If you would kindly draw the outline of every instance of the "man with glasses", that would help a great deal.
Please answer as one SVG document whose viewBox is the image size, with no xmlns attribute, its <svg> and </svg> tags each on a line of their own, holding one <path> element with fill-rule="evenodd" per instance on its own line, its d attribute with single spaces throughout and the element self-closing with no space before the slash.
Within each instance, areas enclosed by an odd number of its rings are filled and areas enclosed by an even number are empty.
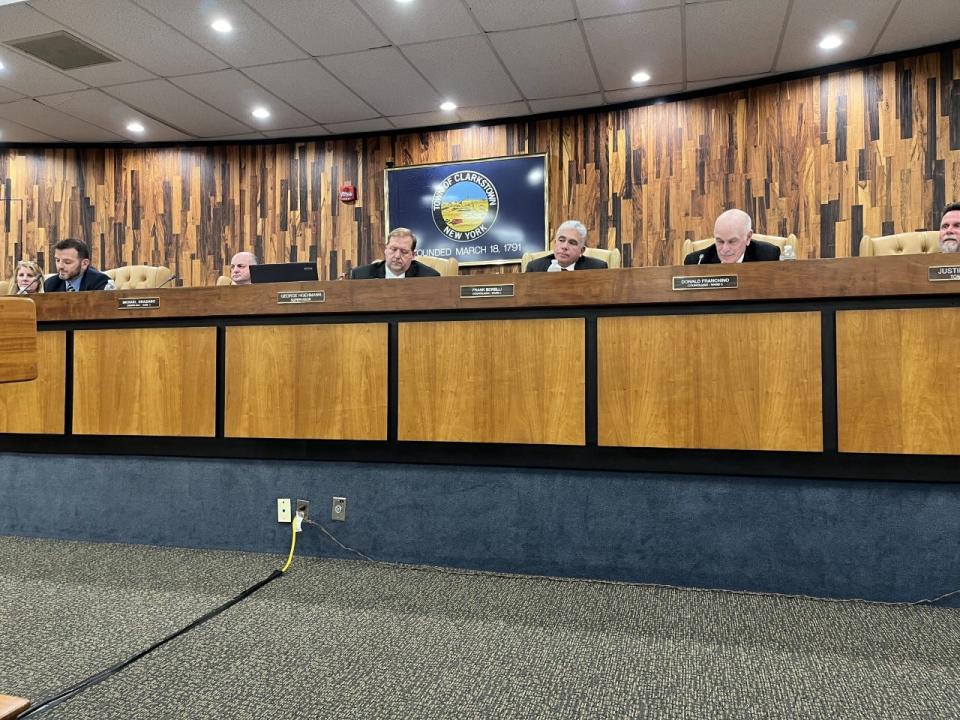
<svg viewBox="0 0 960 720">
<path fill-rule="evenodd" d="M 384 252 L 384 260 L 354 268 L 351 273 L 351 279 L 396 279 L 414 277 L 429 277 L 440 276 L 437 271 L 415 260 L 414 255 L 417 240 L 412 231 L 406 228 L 396 228 L 389 233 Z"/>
</svg>

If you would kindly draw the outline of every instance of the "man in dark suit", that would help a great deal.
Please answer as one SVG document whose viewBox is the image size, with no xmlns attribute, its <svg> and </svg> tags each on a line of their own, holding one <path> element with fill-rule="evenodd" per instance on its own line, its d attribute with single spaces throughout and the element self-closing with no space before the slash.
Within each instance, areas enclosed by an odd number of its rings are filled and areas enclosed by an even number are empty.
<svg viewBox="0 0 960 720">
<path fill-rule="evenodd" d="M 761 241 L 750 241 L 753 235 L 751 217 L 740 209 L 732 209 L 724 212 L 716 220 L 714 230 L 715 243 L 708 248 L 688 254 L 683 261 L 685 265 L 750 262 L 780 260 L 780 250 L 776 245 Z"/>
<path fill-rule="evenodd" d="M 416 277 L 435 277 L 441 275 L 437 271 L 415 260 L 416 237 L 408 228 L 396 228 L 389 233 L 384 252 L 385 260 L 354 268 L 350 274 L 351 279 L 394 279 Z"/>
<path fill-rule="evenodd" d="M 109 277 L 90 266 L 90 254 L 88 246 L 84 242 L 74 239 L 63 239 L 54 246 L 54 251 L 57 274 L 47 279 L 44 283 L 44 289 L 45 293 L 99 290 L 111 290 L 115 289 Z"/>
<path fill-rule="evenodd" d="M 586 227 L 579 221 L 571 220 L 563 223 L 557 229 L 551 254 L 531 261 L 527 264 L 525 272 L 543 272 L 603 269 L 608 267 L 605 261 L 594 258 L 586 257 L 583 253 L 586 248 L 587 234 Z"/>
</svg>

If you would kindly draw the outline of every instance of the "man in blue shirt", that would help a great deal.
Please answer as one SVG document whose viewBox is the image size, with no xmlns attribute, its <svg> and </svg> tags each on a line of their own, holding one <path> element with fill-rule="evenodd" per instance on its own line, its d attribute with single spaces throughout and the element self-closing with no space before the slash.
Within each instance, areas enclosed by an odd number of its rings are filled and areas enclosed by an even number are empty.
<svg viewBox="0 0 960 720">
<path fill-rule="evenodd" d="M 66 292 L 96 290 L 110 290 L 115 289 L 109 277 L 90 266 L 90 254 L 88 246 L 84 242 L 74 239 L 63 239 L 54 246 L 54 252 L 57 274 L 47 279 L 44 284 L 44 291 L 48 293 L 53 292 Z"/>
</svg>

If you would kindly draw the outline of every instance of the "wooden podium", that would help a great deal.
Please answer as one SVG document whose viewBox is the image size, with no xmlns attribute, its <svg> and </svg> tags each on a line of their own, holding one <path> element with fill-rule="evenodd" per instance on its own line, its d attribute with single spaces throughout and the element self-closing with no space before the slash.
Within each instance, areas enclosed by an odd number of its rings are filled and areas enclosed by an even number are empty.
<svg viewBox="0 0 960 720">
<path fill-rule="evenodd" d="M 0 298 L 0 383 L 20 382 L 37 379 L 38 374 L 37 330 L 36 323 L 36 306 L 31 299 L 11 297 L 12 298 Z"/>
</svg>

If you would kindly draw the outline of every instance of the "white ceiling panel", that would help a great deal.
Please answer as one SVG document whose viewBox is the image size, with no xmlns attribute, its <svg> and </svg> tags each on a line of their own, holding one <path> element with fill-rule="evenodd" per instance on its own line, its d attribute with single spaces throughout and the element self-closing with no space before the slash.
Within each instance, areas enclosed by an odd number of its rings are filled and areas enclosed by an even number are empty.
<svg viewBox="0 0 960 720">
<path fill-rule="evenodd" d="M 441 111 L 435 111 L 437 112 L 423 113 L 401 116 L 393 116 L 389 118 L 390 122 L 397 128 L 416 128 L 436 126 L 457 122 L 459 118 L 447 112 Z"/>
<path fill-rule="evenodd" d="M 388 45 L 389 41 L 350 0 L 282 0 L 246 0 L 250 5 L 302 48 L 312 55 L 319 56 L 366 50 Z"/>
<path fill-rule="evenodd" d="M 63 25 L 56 21 L 43 15 L 24 3 L 19 3 L 0 7 L 0 42 L 56 32 L 65 29 Z"/>
<path fill-rule="evenodd" d="M 25 97 L 23 94 L 1 87 L 0 88 L 0 103 L 10 102 Z M 0 83 L 3 83 L 3 71 L 0 69 Z"/>
<path fill-rule="evenodd" d="M 776 70 L 782 72 L 843 62 L 868 55 L 897 0 L 805 0 L 793 4 Z M 845 43 L 838 48 L 828 51 L 818 48 L 819 41 L 826 33 L 837 33 L 845 38 Z"/>
<path fill-rule="evenodd" d="M 36 142 L 40 143 L 53 142 L 58 142 L 59 138 L 44 134 L 35 130 L 4 119 L 0 118 L 0 143 L 15 142 Z"/>
<path fill-rule="evenodd" d="M 122 136 L 131 141 L 159 142 L 164 141 L 183 141 L 192 139 L 192 137 L 164 125 L 137 111 L 99 90 L 88 90 L 79 92 L 44 97 L 39 101 L 47 106 L 108 130 Z M 141 123 L 146 130 L 142 133 L 135 133 L 126 129 L 127 124 L 134 121 Z"/>
<path fill-rule="evenodd" d="M 459 105 L 485 105 L 518 100 L 522 98 L 483 36 L 467 37 L 405 47 L 403 51 L 408 58 L 445 98 L 451 99 Z"/>
<path fill-rule="evenodd" d="M 535 100 L 530 100 L 529 103 L 534 113 L 550 113 L 560 111 L 567 109 L 579 109 L 598 106 L 603 103 L 603 99 L 600 93 L 592 93 L 583 95 Z"/>
<path fill-rule="evenodd" d="M 322 61 L 325 67 L 348 86 L 353 88 L 359 96 L 379 112 L 385 115 L 402 115 L 432 111 L 438 108 L 442 101 L 440 97 L 401 55 L 394 47 L 374 50 L 326 58 Z"/>
<path fill-rule="evenodd" d="M 401 45 L 475 34 L 479 31 L 475 22 L 459 0 L 417 0 L 417 2 L 399 3 L 394 0 L 356 0 L 394 44 Z"/>
<path fill-rule="evenodd" d="M 330 124 L 326 126 L 332 133 L 342 134 L 372 132 L 383 131 L 394 129 L 394 126 L 384 118 L 378 118 L 374 119 L 353 122 Z"/>
<path fill-rule="evenodd" d="M 355 121 L 374 117 L 379 114 L 360 99 L 316 62 L 311 59 L 244 69 L 244 73 L 298 110 L 319 123 Z"/>
<path fill-rule="evenodd" d="M 605 92 L 606 101 L 611 104 L 622 103 L 653 98 L 663 97 L 672 94 L 683 92 L 684 86 L 681 82 L 673 84 L 663 84 L 655 86 L 645 86 Z"/>
<path fill-rule="evenodd" d="M 574 7 L 570 0 L 540 0 L 535 2 L 512 0 L 465 0 L 485 31 L 502 31 L 568 21 L 576 19 Z"/>
<path fill-rule="evenodd" d="M 572 22 L 557 25 L 489 34 L 491 41 L 526 98 L 539 98 L 588 93 L 599 89 L 578 25 Z"/>
<path fill-rule="evenodd" d="M 281 138 L 286 137 L 295 138 L 307 138 L 315 136 L 329 135 L 330 133 L 325 127 L 318 125 L 314 125 L 308 127 L 266 131 L 263 134 L 270 138 Z"/>
<path fill-rule="evenodd" d="M 108 85 L 145 81 L 158 78 L 152 73 L 126 61 L 107 63 L 74 70 L 63 71 L 72 77 L 91 86 L 100 87 Z"/>
<path fill-rule="evenodd" d="M 227 67 L 224 63 L 185 36 L 151 14 L 125 0 L 32 0 L 32 6 L 69 27 L 84 38 L 92 41 L 112 53 L 128 60 L 134 59 L 137 64 L 161 76 L 213 71 Z M 92 84 L 105 85 L 109 82 L 92 80 L 86 80 Z M 130 82 L 145 78 L 130 78 Z M 118 83 L 129 80 L 113 80 Z"/>
<path fill-rule="evenodd" d="M 110 142 L 123 141 L 123 137 L 48 107 L 35 100 L 29 99 L 0 105 L 0 117 L 4 118 L 39 132 L 72 142 Z"/>
<path fill-rule="evenodd" d="M 299 59 L 307 56 L 271 25 L 239 0 L 206 0 L 202 3 L 195 0 L 134 0 L 140 5 L 233 66 L 238 67 Z M 229 33 L 220 33 L 209 27 L 213 21 L 221 18 L 230 21 L 234 30 Z"/>
<path fill-rule="evenodd" d="M 170 80 L 191 94 L 259 131 L 308 126 L 314 122 L 288 105 L 236 70 L 231 69 L 212 73 L 174 78 Z M 251 116 L 252 109 L 258 106 L 266 107 L 270 112 L 271 116 L 262 120 Z"/>
<path fill-rule="evenodd" d="M 208 137 L 249 131 L 248 127 L 216 109 L 198 100 L 179 88 L 164 80 L 110 87 L 106 92 L 135 108 L 177 129 L 198 137 Z"/>
<path fill-rule="evenodd" d="M 628 89 L 631 84 L 631 75 L 643 69 L 652 76 L 651 82 L 661 84 L 683 81 L 683 60 L 680 10 L 676 8 L 664 9 L 584 21 L 584 27 L 604 89 Z"/>
<path fill-rule="evenodd" d="M 682 0 L 575 0 L 582 18 L 587 18 L 638 12 L 655 9 L 682 5 Z"/>
<path fill-rule="evenodd" d="M 880 38 L 874 53 L 885 53 L 946 42 L 960 38 L 960 8 L 955 0 L 901 0 L 893 17 Z M 923 17 L 923 22 L 917 22 L 919 17 Z"/>
<path fill-rule="evenodd" d="M 526 102 L 517 102 L 479 107 L 460 108 L 457 112 L 464 121 L 471 122 L 476 122 L 496 118 L 517 117 L 531 114 Z"/>
<path fill-rule="evenodd" d="M 4 67 L 0 74 L 0 85 L 33 97 L 48 94 L 84 89 L 85 85 L 42 63 L 28 58 L 9 48 L 0 47 L 0 62 Z"/>
<path fill-rule="evenodd" d="M 227 135 L 212 137 L 208 139 L 222 141 L 237 141 L 260 140 L 265 139 L 265 134 L 258 132 L 254 132 L 250 133 L 244 133 L 233 135 Z"/>
<path fill-rule="evenodd" d="M 686 9 L 686 31 L 689 39 L 707 37 L 714 33 L 722 37 L 742 37 L 749 40 L 739 43 L 736 53 L 730 53 L 713 43 L 687 43 L 687 79 L 693 81 L 763 72 L 772 69 L 780 37 L 779 31 L 785 20 L 789 0 L 724 0 L 717 2 L 689 5 Z"/>
<path fill-rule="evenodd" d="M 770 77 L 770 74 L 758 74 L 751 75 L 732 77 L 717 78 L 705 81 L 691 82 L 687 83 L 685 90 L 690 91 L 694 91 L 712 88 L 719 88 L 728 85 L 734 85 L 746 82 L 755 79 L 765 77 Z"/>
</svg>

